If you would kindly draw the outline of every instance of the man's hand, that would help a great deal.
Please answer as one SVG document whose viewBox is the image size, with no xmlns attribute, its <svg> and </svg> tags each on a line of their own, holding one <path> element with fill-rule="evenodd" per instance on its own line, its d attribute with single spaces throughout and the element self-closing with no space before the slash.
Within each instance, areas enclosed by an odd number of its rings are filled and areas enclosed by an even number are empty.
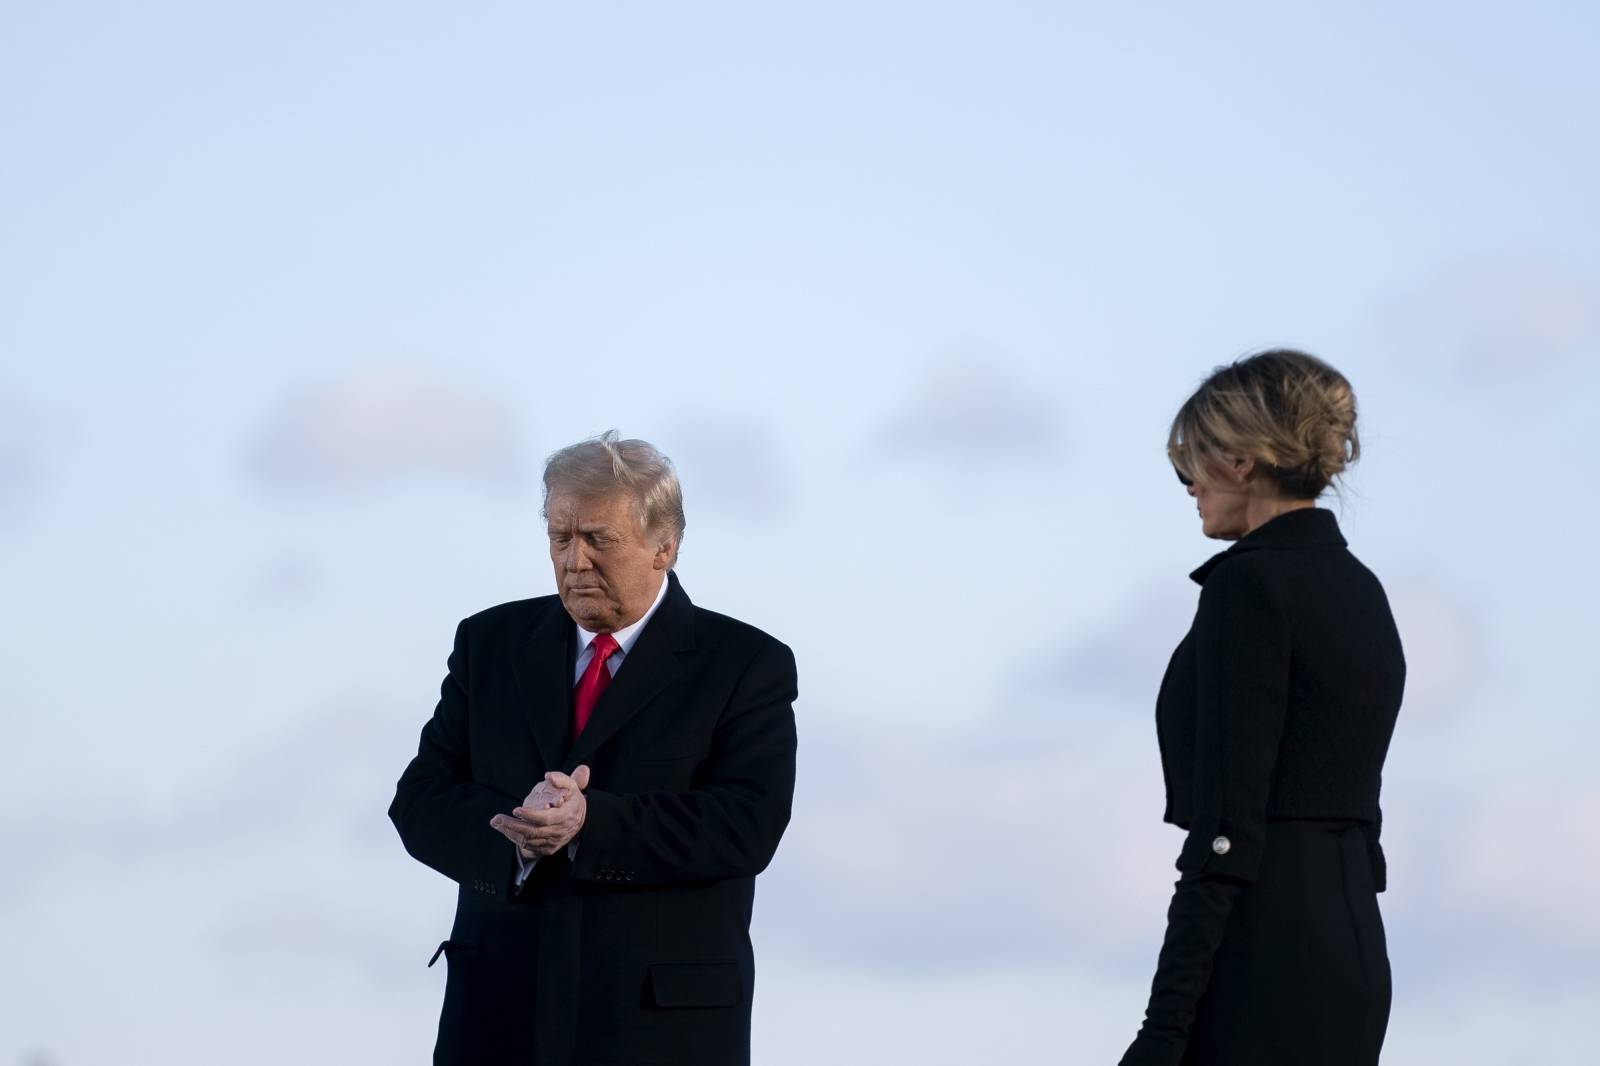
<svg viewBox="0 0 1600 1066">
<path fill-rule="evenodd" d="M 551 785 L 547 779 L 541 779 L 528 794 L 522 803 L 523 807 L 531 809 L 542 809 L 548 807 L 559 806 L 565 798 L 564 794 Z"/>
<path fill-rule="evenodd" d="M 570 776 L 555 770 L 547 774 L 510 815 L 496 815 L 489 824 L 518 847 L 519 855 L 526 859 L 551 855 L 568 845 L 582 829 L 586 813 L 586 802 L 582 791 L 589 783 L 590 771 L 587 765 L 579 765 Z"/>
</svg>

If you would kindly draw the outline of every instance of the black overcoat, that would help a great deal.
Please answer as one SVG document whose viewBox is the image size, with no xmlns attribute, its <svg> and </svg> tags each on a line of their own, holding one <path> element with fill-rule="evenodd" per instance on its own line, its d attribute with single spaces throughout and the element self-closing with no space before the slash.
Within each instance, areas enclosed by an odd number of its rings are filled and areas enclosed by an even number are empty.
<svg viewBox="0 0 1600 1066">
<path fill-rule="evenodd" d="M 1176 864 L 1179 872 L 1144 1024 L 1123 1060 L 1124 1066 L 1315 1063 L 1361 1066 L 1376 1062 L 1390 1007 L 1389 967 L 1375 894 L 1385 887 L 1386 865 L 1379 841 L 1381 773 L 1402 698 L 1406 663 L 1387 597 L 1377 577 L 1351 553 L 1330 510 L 1310 507 L 1289 510 L 1259 525 L 1189 575 L 1202 586 L 1192 626 L 1171 656 L 1157 696 L 1156 726 L 1166 790 L 1165 820 L 1187 831 Z"/>
<path fill-rule="evenodd" d="M 694 606 L 672 572 L 669 590 L 604 692 L 576 743 L 569 738 L 575 627 L 556 595 L 504 603 L 460 621 L 437 707 L 397 785 L 389 813 L 409 854 L 458 883 L 455 922 L 440 949 L 449 966 L 434 1058 L 435 1063 L 521 1063 L 543 1066 L 638 1062 L 661 1064 L 748 1063 L 754 965 L 749 929 L 756 877 L 771 861 L 790 816 L 795 770 L 796 665 L 788 646 L 747 624 Z M 573 861 L 564 852 L 541 860 L 519 891 L 513 845 L 488 824 L 493 814 L 508 814 L 548 770 L 570 771 L 583 762 L 592 768 L 587 814 Z"/>
</svg>

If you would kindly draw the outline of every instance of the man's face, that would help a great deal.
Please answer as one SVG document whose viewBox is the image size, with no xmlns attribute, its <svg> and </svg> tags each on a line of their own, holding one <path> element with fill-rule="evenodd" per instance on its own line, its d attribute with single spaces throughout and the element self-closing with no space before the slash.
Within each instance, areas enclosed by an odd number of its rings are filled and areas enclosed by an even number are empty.
<svg viewBox="0 0 1600 1066">
<path fill-rule="evenodd" d="M 551 491 L 546 503 L 549 546 L 560 598 L 568 614 L 584 629 L 598 633 L 613 632 L 637 621 L 651 605 L 672 559 L 672 544 L 649 537 L 639 524 L 633 499 L 625 490 L 599 497 L 580 496 L 560 489 Z"/>
</svg>

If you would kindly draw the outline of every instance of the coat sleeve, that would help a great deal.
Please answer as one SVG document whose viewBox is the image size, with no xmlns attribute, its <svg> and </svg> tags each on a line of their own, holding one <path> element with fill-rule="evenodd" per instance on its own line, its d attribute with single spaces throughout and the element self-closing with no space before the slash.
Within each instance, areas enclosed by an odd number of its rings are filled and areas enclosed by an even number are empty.
<svg viewBox="0 0 1600 1066">
<path fill-rule="evenodd" d="M 388 813 L 409 855 L 463 885 L 502 898 L 512 889 L 517 869 L 514 847 L 488 824 L 494 814 L 509 814 L 522 800 L 472 779 L 469 744 L 468 619 L 458 623 L 439 700 L 431 719 L 422 727 L 418 751 L 400 776 Z"/>
<path fill-rule="evenodd" d="M 1194 628 L 1198 672 L 1194 815 L 1176 864 L 1180 874 L 1168 911 L 1168 921 L 1143 1025 L 1121 1066 L 1175 1066 L 1182 1057 L 1197 1004 L 1208 983 L 1213 960 L 1238 891 L 1257 876 L 1264 845 L 1267 802 L 1287 707 L 1290 642 L 1287 614 L 1265 573 L 1235 561 L 1216 567 L 1202 588 Z"/>
<path fill-rule="evenodd" d="M 792 705 L 797 696 L 796 666 L 790 648 L 773 639 L 760 650 L 745 669 L 714 731 L 704 780 L 691 790 L 618 793 L 594 789 L 586 790 L 587 814 L 569 876 L 578 881 L 620 880 L 641 885 L 755 876 L 769 865 L 790 818 L 795 776 L 796 730 Z"/>
</svg>

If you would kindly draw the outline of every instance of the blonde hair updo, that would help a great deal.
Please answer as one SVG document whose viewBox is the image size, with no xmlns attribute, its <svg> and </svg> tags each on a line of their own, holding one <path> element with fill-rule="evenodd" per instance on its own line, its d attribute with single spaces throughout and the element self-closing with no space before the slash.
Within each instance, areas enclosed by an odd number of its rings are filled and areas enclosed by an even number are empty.
<svg viewBox="0 0 1600 1066">
<path fill-rule="evenodd" d="M 1255 458 L 1258 468 L 1275 483 L 1283 496 L 1315 500 L 1359 458 L 1356 397 L 1347 378 L 1320 358 L 1292 349 L 1269 349 L 1216 368 L 1180 407 L 1171 424 L 1167 448 L 1168 458 L 1181 476 L 1208 487 L 1214 483 L 1201 459 L 1229 455 Z"/>
</svg>

